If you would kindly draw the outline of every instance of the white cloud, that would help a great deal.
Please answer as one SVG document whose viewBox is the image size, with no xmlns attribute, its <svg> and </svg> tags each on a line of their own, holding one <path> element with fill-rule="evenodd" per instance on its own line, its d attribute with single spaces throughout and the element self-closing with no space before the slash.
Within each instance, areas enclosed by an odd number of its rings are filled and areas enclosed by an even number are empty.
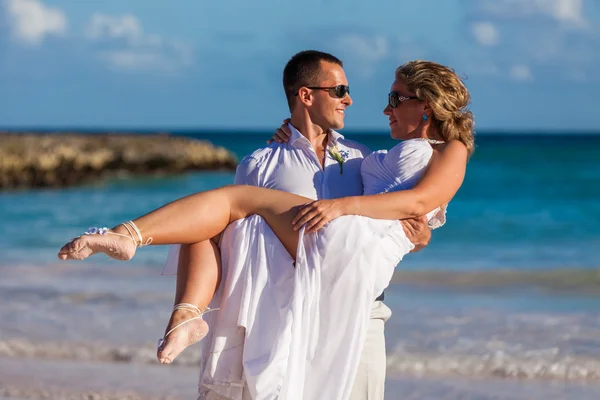
<svg viewBox="0 0 600 400">
<path fill-rule="evenodd" d="M 357 29 L 345 28 L 341 30 L 335 28 L 327 27 L 322 29 L 313 31 L 310 35 L 294 32 L 290 34 L 290 38 L 298 48 L 316 48 L 332 53 L 344 61 L 346 72 L 356 78 L 370 80 L 380 74 L 386 74 L 393 77 L 393 72 L 397 66 L 412 59 L 425 59 L 433 57 L 430 44 L 423 41 L 417 41 L 409 34 L 404 33 L 392 34 L 384 34 L 365 29 Z"/>
<path fill-rule="evenodd" d="M 584 16 L 583 10 L 584 0 L 485 0 L 479 4 L 483 11 L 495 15 L 507 18 L 513 18 L 528 17 L 536 15 L 543 15 L 551 18 L 559 22 L 571 24 L 578 27 L 583 27 L 587 26 L 587 22 Z"/>
<path fill-rule="evenodd" d="M 46 36 L 55 35 L 62 35 L 66 33 L 67 29 L 67 17 L 61 10 L 49 7 L 39 0 L 4 0 L 3 4 L 5 9 L 12 37 L 16 40 L 21 43 L 32 45 L 37 45 L 43 42 Z"/>
<path fill-rule="evenodd" d="M 380 35 L 369 35 L 357 33 L 346 33 L 337 37 L 335 41 L 335 52 L 343 54 L 343 58 L 352 58 L 352 63 L 359 66 L 361 73 L 364 77 L 368 77 L 372 76 L 375 67 L 383 60 L 390 55 L 390 43 L 387 37 Z"/>
<path fill-rule="evenodd" d="M 521 81 L 528 81 L 532 79 L 532 74 L 530 68 L 526 65 L 520 64 L 518 65 L 513 65 L 510 69 L 510 75 L 513 79 Z"/>
<path fill-rule="evenodd" d="M 583 0 L 537 0 L 538 6 L 541 11 L 553 17 L 558 21 L 572 23 L 578 26 L 584 26 L 587 24 L 583 14 Z"/>
<path fill-rule="evenodd" d="M 492 46 L 497 44 L 499 40 L 499 34 L 496 28 L 492 23 L 488 22 L 476 22 L 471 25 L 471 29 L 472 33 L 477 41 L 481 44 L 485 46 Z"/>
<path fill-rule="evenodd" d="M 465 0 L 469 9 L 474 11 L 470 14 L 472 36 L 477 39 L 474 24 L 484 21 L 491 23 L 497 31 L 499 40 L 493 47 L 479 45 L 475 48 L 480 59 L 488 59 L 513 79 L 533 79 L 540 80 L 546 77 L 559 78 L 580 82 L 583 75 L 589 81 L 600 64 L 600 54 L 597 50 L 600 43 L 600 28 L 592 21 L 593 15 L 590 10 L 595 0 Z M 480 44 L 484 35 L 479 31 L 480 37 L 476 43 Z M 532 71 L 540 71 L 532 78 Z"/>
<path fill-rule="evenodd" d="M 372 61 L 378 61 L 387 56 L 389 52 L 389 47 L 387 38 L 381 35 L 375 36 L 368 36 L 355 33 L 351 33 L 340 36 L 337 40 L 338 46 L 347 49 L 351 49 L 361 58 Z"/>
<path fill-rule="evenodd" d="M 99 52 L 100 57 L 106 61 L 112 67 L 122 70 L 131 70 L 148 69 L 174 72 L 181 68 L 192 64 L 193 52 L 192 47 L 180 41 L 163 39 L 160 35 L 146 33 L 140 21 L 134 15 L 124 15 L 118 16 L 96 13 L 92 17 L 85 31 L 85 35 L 89 40 L 99 42 L 111 44 L 111 50 L 103 50 Z"/>
<path fill-rule="evenodd" d="M 97 13 L 92 16 L 91 20 L 86 29 L 86 37 L 93 39 L 97 39 L 105 37 L 116 38 L 124 38 L 130 40 L 139 40 L 143 35 L 143 30 L 139 22 L 136 17 L 130 15 L 114 16 Z"/>
<path fill-rule="evenodd" d="M 101 53 L 103 58 L 107 60 L 111 64 L 116 67 L 124 69 L 138 69 L 147 66 L 153 66 L 160 65 L 162 61 L 159 55 L 147 52 L 132 51 L 126 50 L 117 50 L 113 51 Z"/>
</svg>

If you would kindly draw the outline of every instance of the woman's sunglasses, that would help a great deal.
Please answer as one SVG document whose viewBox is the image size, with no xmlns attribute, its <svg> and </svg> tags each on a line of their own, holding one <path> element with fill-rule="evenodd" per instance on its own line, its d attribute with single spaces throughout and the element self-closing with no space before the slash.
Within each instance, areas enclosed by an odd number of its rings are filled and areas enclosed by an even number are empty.
<svg viewBox="0 0 600 400">
<path fill-rule="evenodd" d="M 313 90 L 327 90 L 331 96 L 332 93 L 334 97 L 339 98 L 344 98 L 348 93 L 349 95 L 350 91 L 349 86 L 345 85 L 336 85 L 338 86 L 328 87 L 306 87 Z M 297 93 L 296 96 L 298 95 Z"/>
<path fill-rule="evenodd" d="M 408 97 L 400 95 L 395 91 L 393 91 L 388 94 L 388 103 L 391 108 L 395 108 L 403 102 L 409 100 L 414 99 L 418 99 L 418 97 L 414 96 L 410 96 Z"/>
</svg>

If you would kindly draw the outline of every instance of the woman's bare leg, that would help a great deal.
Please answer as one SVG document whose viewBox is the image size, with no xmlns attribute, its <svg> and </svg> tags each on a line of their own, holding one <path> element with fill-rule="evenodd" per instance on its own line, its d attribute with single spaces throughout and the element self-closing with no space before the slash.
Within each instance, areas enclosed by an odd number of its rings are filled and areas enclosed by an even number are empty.
<svg viewBox="0 0 600 400">
<path fill-rule="evenodd" d="M 220 250 L 217 244 L 212 240 L 208 240 L 190 245 L 182 245 L 181 247 L 178 265 L 175 299 L 174 304 L 185 303 L 190 303 L 195 305 L 202 309 L 208 306 L 212 299 L 221 279 L 221 259 Z"/>
<path fill-rule="evenodd" d="M 63 247 L 59 253 L 61 259 L 83 259 L 97 252 L 102 252 L 112 257 L 126 260 L 134 255 L 136 248 L 135 242 L 149 242 L 154 245 L 177 244 L 191 244 L 183 252 L 179 267 L 178 290 L 181 294 L 181 299 L 177 294 L 176 303 L 189 303 L 203 310 L 214 294 L 220 272 L 218 248 L 212 247 L 212 255 L 204 250 L 197 252 L 194 246 L 206 246 L 206 241 L 220 233 L 233 221 L 255 214 L 261 215 L 278 237 L 291 256 L 295 258 L 298 242 L 298 232 L 293 230 L 292 221 L 297 212 L 298 207 L 310 201 L 306 198 L 285 192 L 250 186 L 229 186 L 222 188 L 192 195 L 170 203 L 135 220 L 133 226 L 119 225 L 106 235 L 85 235 L 72 241 Z M 165 335 L 171 343 L 163 343 L 157 355 L 162 363 L 170 363 L 183 349 L 202 338 L 208 331 L 206 323 L 196 315 L 184 315 L 192 311 L 180 310 L 170 321 L 170 327 Z M 135 227 L 139 230 L 141 237 L 136 239 L 136 233 L 131 231 Z M 211 247 L 215 244 L 208 243 Z"/>
<path fill-rule="evenodd" d="M 221 188 L 191 195 L 175 201 L 134 220 L 135 225 L 139 228 L 144 242 L 150 241 L 154 245 L 179 244 L 191 244 L 210 239 L 223 231 L 229 223 L 254 214 L 261 215 L 278 237 L 291 256 L 295 259 L 299 232 L 293 230 L 292 221 L 300 206 L 310 201 L 310 199 L 285 192 L 269 189 L 243 185 L 239 186 L 232 185 Z M 64 246 L 59 253 L 59 259 L 83 259 L 99 251 L 113 257 L 115 251 L 121 259 L 131 258 L 135 250 L 127 228 L 122 224 L 111 230 L 118 235 L 86 235 L 76 239 Z"/>
<path fill-rule="evenodd" d="M 133 221 L 140 230 L 144 239 L 152 238 L 151 244 L 155 245 L 180 243 L 185 244 L 193 244 L 213 237 L 221 233 L 231 222 L 256 214 L 262 216 L 291 255 L 295 258 L 298 241 L 298 233 L 292 229 L 292 221 L 300 206 L 307 203 L 310 199 L 285 192 L 269 189 L 243 185 L 239 186 L 231 185 L 225 187 L 191 195 L 175 201 L 149 213 Z"/>
<path fill-rule="evenodd" d="M 182 245 L 180 250 L 179 257 L 175 298 L 175 305 L 182 303 L 193 304 L 201 310 L 205 310 L 212 299 L 221 279 L 221 269 L 220 250 L 213 240 L 208 240 L 190 245 Z M 165 332 L 164 341 L 157 351 L 157 357 L 161 363 L 171 363 L 184 349 L 205 337 L 210 329 L 203 319 L 192 319 L 198 315 L 187 308 L 173 311 Z M 181 325 L 170 334 L 165 334 L 178 325 L 190 319 L 188 323 Z"/>
</svg>

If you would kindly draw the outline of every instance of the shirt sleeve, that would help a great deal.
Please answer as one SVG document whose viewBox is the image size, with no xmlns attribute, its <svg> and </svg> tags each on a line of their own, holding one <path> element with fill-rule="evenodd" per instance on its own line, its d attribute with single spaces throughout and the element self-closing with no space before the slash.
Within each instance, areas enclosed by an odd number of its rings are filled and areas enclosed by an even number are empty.
<svg viewBox="0 0 600 400">
<path fill-rule="evenodd" d="M 260 186 L 259 176 L 260 177 L 258 160 L 251 156 L 247 156 L 242 159 L 236 170 L 234 184 L 239 185 L 245 185 Z"/>
</svg>

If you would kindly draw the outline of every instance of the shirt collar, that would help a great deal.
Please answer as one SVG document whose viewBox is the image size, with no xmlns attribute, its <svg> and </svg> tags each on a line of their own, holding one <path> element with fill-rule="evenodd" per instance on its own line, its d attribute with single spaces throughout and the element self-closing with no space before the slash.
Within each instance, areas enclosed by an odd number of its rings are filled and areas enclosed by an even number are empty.
<svg viewBox="0 0 600 400">
<path fill-rule="evenodd" d="M 296 141 L 303 139 L 307 141 L 309 140 L 301 134 L 291 123 L 287 123 L 291 133 L 289 144 L 294 145 Z M 344 136 L 336 131 L 331 130 L 329 137 L 331 144 L 336 145 L 339 139 L 344 139 Z"/>
<path fill-rule="evenodd" d="M 331 141 L 333 145 L 337 145 L 337 144 L 340 139 L 344 139 L 344 136 L 336 131 L 332 130 L 331 129 L 330 136 L 330 141 Z"/>
<path fill-rule="evenodd" d="M 290 129 L 291 133 L 289 144 L 294 145 L 296 141 L 304 139 L 307 140 L 291 123 L 288 123 L 288 128 Z"/>
</svg>

